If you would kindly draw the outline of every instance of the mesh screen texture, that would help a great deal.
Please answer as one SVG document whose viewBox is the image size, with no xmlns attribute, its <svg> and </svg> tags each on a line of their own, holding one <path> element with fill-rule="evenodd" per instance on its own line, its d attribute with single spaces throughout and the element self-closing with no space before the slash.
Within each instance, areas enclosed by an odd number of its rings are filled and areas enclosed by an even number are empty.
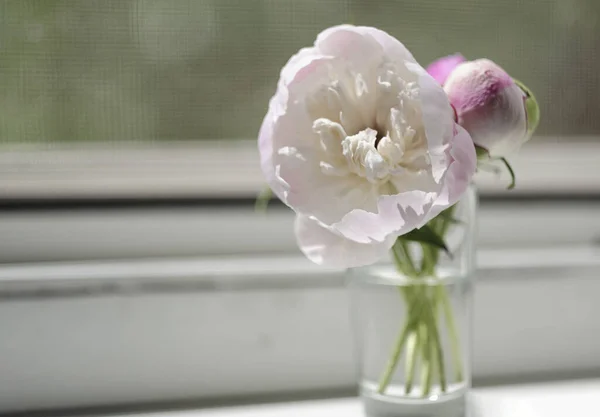
<svg viewBox="0 0 600 417">
<path fill-rule="evenodd" d="M 600 88 L 598 40 L 600 36 L 600 0 L 587 0 L 195 0 L 0 0 L 0 142 L 36 142 L 255 139 L 270 96 L 274 93 L 279 70 L 297 49 L 311 44 L 319 31 L 334 24 L 347 23 L 377 26 L 402 40 L 424 66 L 437 57 L 459 51 L 469 58 L 490 57 L 530 87 L 539 99 L 543 117 L 538 134 L 564 136 L 600 134 Z"/>
</svg>

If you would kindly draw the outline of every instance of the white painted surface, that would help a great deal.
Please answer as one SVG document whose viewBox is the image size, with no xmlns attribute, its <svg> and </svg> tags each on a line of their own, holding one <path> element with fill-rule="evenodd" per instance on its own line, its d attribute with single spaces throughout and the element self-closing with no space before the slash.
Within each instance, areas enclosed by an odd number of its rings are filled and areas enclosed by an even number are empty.
<svg viewBox="0 0 600 417">
<path fill-rule="evenodd" d="M 120 263 L 89 263 L 0 266 L 0 411 L 124 404 L 193 399 L 202 400 L 235 395 L 261 395 L 354 387 L 348 301 L 340 272 L 320 270 L 301 258 L 253 258 L 245 260 L 213 260 L 127 261 Z M 483 251 L 475 298 L 474 343 L 474 378 L 518 377 L 542 372 L 575 373 L 600 369 L 600 308 L 599 251 L 577 247 L 529 251 Z"/>
<path fill-rule="evenodd" d="M 588 417 L 596 417 L 600 415 L 600 380 L 581 380 L 575 381 L 527 385 L 501 386 L 474 390 L 471 397 L 471 417 L 563 417 L 567 416 Z M 333 416 L 348 417 L 364 417 L 359 400 L 355 398 L 339 399 L 260 405 L 207 409 L 202 410 L 168 411 L 121 415 L 111 415 L 111 417 L 283 417 L 329 417 Z"/>
<path fill-rule="evenodd" d="M 16 198 L 73 196 L 95 198 L 110 196 L 130 197 L 135 196 L 196 196 L 200 195 L 225 196 L 253 195 L 264 187 L 264 178 L 260 171 L 256 139 L 207 142 L 129 143 L 65 144 L 3 146 L 0 156 L 0 192 L 2 196 Z M 600 187 L 600 167 L 597 162 L 600 145 L 597 137 L 536 137 L 516 154 L 509 158 L 517 175 L 518 187 L 510 193 L 596 193 Z M 484 192 L 504 192 L 509 180 L 505 171 L 500 178 L 485 174 L 478 175 L 478 183 Z"/>
<path fill-rule="evenodd" d="M 182 208 L 170 209 L 85 211 L 4 212 L 0 218 L 0 263 L 83 260 L 180 257 L 187 256 L 222 256 L 290 254 L 299 254 L 293 231 L 293 212 L 286 210 L 272 210 L 266 216 L 255 213 L 250 209 L 212 209 Z M 495 247 L 509 248 L 524 247 L 544 247 L 589 244 L 600 239 L 600 203 L 586 202 L 554 204 L 543 203 L 522 205 L 491 205 L 483 207 L 479 213 L 478 245 L 482 248 Z"/>
</svg>

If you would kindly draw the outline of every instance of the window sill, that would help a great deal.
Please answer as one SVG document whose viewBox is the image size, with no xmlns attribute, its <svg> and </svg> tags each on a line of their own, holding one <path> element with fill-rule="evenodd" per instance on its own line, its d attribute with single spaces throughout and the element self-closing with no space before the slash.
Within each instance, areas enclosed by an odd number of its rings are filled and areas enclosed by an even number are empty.
<svg viewBox="0 0 600 417">
<path fill-rule="evenodd" d="M 5 146 L 0 153 L 0 188 L 3 199 L 35 199 L 86 198 L 94 200 L 106 198 L 146 198 L 251 197 L 264 188 L 264 178 L 260 171 L 256 140 L 217 142 L 204 141 L 143 144 L 128 143 L 120 144 L 63 144 L 11 147 Z M 597 161 L 600 145 L 596 137 L 536 137 L 517 154 L 509 158 L 518 176 L 518 187 L 510 195 L 551 194 L 572 194 L 596 195 L 600 187 L 600 166 Z M 500 179 L 490 174 L 479 174 L 478 185 L 482 192 L 505 195 L 505 189 L 510 177 L 504 171 Z"/>
<path fill-rule="evenodd" d="M 178 208 L 128 208 L 109 210 L 4 211 L 0 217 L 0 229 L 3 238 L 0 242 L 0 263 L 23 263 L 104 260 L 143 258 L 234 256 L 250 256 L 295 255 L 299 253 L 293 231 L 294 216 L 291 210 L 274 208 L 265 215 L 257 214 L 249 207 L 211 208 L 182 207 Z M 600 240 L 600 202 L 542 202 L 523 203 L 496 203 L 482 204 L 478 213 L 479 229 L 477 244 L 479 248 L 495 248 L 542 247 L 576 245 L 590 245 Z"/>
<path fill-rule="evenodd" d="M 471 417 L 562 417 L 570 415 L 581 417 L 594 417 L 600 414 L 600 379 L 594 380 L 581 380 L 524 385 L 511 385 L 474 389 L 470 398 L 471 408 Z M 180 411 L 169 411 L 126 414 L 127 417 L 279 417 L 283 416 L 322 417 L 338 416 L 351 417 L 364 417 L 359 399 L 354 398 L 297 402 L 273 404 Z M 112 414 L 111 417 L 125 417 Z"/>
<path fill-rule="evenodd" d="M 318 268 L 299 257 L 271 258 L 246 258 L 143 260 L 0 266 L 0 354 L 5 384 L 0 384 L 0 412 L 161 402 L 193 401 L 207 402 L 234 397 L 250 398 L 338 390 L 351 392 L 354 385 L 348 299 L 341 272 Z M 599 376 L 600 306 L 597 302 L 600 284 L 596 274 L 600 265 L 600 253 L 593 248 L 573 247 L 530 250 L 481 250 L 475 295 L 473 368 L 475 385 L 563 376 Z"/>
</svg>

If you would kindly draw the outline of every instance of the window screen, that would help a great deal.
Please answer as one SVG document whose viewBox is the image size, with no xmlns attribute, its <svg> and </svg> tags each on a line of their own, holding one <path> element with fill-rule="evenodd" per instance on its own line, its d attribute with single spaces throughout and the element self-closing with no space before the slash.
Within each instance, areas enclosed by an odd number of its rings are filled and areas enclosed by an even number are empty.
<svg viewBox="0 0 600 417">
<path fill-rule="evenodd" d="M 318 32 L 328 26 L 346 22 L 380 27 L 403 41 L 423 65 L 440 55 L 459 51 L 470 58 L 489 56 L 531 87 L 538 97 L 543 115 L 539 134 L 576 135 L 600 134 L 600 111 L 599 76 L 600 2 L 596 0 L 423 0 L 415 1 L 373 0 L 1 0 L 0 5 L 0 142 L 22 143 L 105 141 L 151 141 L 255 138 L 282 64 L 298 49 L 311 43 Z"/>
</svg>

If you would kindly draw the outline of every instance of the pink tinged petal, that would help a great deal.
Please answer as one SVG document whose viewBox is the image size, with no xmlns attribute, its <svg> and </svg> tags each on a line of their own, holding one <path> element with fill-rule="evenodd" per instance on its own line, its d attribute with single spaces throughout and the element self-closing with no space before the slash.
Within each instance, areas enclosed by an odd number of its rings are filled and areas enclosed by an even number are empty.
<svg viewBox="0 0 600 417">
<path fill-rule="evenodd" d="M 283 201 L 299 213 L 310 213 L 326 224 L 332 224 L 342 219 L 351 208 L 362 208 L 368 210 L 376 210 L 377 193 L 374 187 L 352 175 L 341 176 L 333 175 L 328 175 L 321 163 L 320 149 L 304 148 L 284 147 L 277 154 L 277 163 L 279 176 L 287 185 Z"/>
<path fill-rule="evenodd" d="M 294 118 L 285 117 L 289 109 L 289 96 L 288 85 L 295 79 L 304 74 L 315 66 L 314 62 L 320 62 L 325 58 L 315 52 L 315 48 L 304 48 L 291 58 L 281 71 L 278 87 L 276 92 L 269 102 L 269 108 L 261 126 L 258 140 L 261 168 L 269 186 L 277 196 L 285 202 L 284 193 L 287 187 L 285 181 L 278 176 L 276 164 L 274 160 L 276 151 L 280 146 L 293 145 L 295 140 L 306 137 L 311 134 L 311 125 L 302 126 L 302 120 L 309 121 L 304 115 L 304 119 L 294 120 L 295 117 L 300 117 L 303 109 L 295 108 Z M 281 135 L 283 130 L 285 134 Z"/>
<path fill-rule="evenodd" d="M 293 77 L 291 75 L 287 85 L 289 97 L 288 98 L 288 105 L 292 102 L 303 102 L 315 94 L 322 85 L 326 84 L 330 84 L 330 66 L 335 58 L 319 55 L 304 58 L 299 62 Z"/>
<path fill-rule="evenodd" d="M 511 77 L 500 67 L 487 58 L 460 64 L 453 73 L 444 87 L 450 101 L 455 108 L 459 116 L 463 113 L 467 112 L 487 104 L 497 96 L 502 90 L 515 84 Z"/>
<path fill-rule="evenodd" d="M 417 190 L 427 192 L 439 193 L 441 188 L 440 184 L 435 181 L 431 174 L 424 170 L 419 172 L 410 171 L 411 170 L 400 171 L 398 175 L 394 176 L 389 180 L 394 189 L 397 193 Z"/>
<path fill-rule="evenodd" d="M 382 47 L 386 55 L 387 56 L 405 62 L 417 62 L 410 52 L 398 39 L 379 29 L 371 27 L 360 26 L 355 28 L 359 33 L 366 34 L 374 38 Z"/>
<path fill-rule="evenodd" d="M 289 199 L 289 195 L 300 195 L 303 189 L 294 189 L 294 187 L 306 188 L 306 181 L 301 181 L 303 175 L 310 181 L 320 181 L 325 175 L 318 164 L 324 158 L 319 154 L 320 140 L 313 130 L 313 121 L 307 112 L 305 97 L 313 88 L 329 81 L 327 66 L 330 59 L 314 53 L 314 47 L 303 50 L 289 61 L 283 70 L 277 92 L 270 101 L 269 110 L 260 129 L 258 141 L 262 170 L 271 189 L 283 202 L 293 207 L 295 206 Z M 313 158 L 305 158 L 302 164 L 298 157 L 303 154 L 309 155 Z M 297 159 L 289 166 L 285 166 L 290 157 Z M 345 213 L 340 213 L 336 219 L 340 218 Z M 305 175 L 307 170 L 312 175 Z M 293 149 L 293 155 L 289 153 Z"/>
<path fill-rule="evenodd" d="M 264 119 L 260 129 L 258 143 L 260 158 L 260 163 L 262 171 L 270 188 L 278 198 L 284 200 L 284 192 L 286 187 L 285 182 L 281 180 L 276 172 L 276 168 L 273 162 L 273 134 L 275 123 L 275 111 L 274 106 L 270 106 L 269 110 Z"/>
<path fill-rule="evenodd" d="M 455 68 L 461 63 L 467 61 L 462 55 L 457 53 L 457 54 L 446 56 L 438 59 L 432 62 L 425 70 L 441 85 L 445 83 L 448 77 Z"/>
<path fill-rule="evenodd" d="M 373 65 L 377 65 L 382 57 L 386 57 L 392 60 L 397 60 L 400 62 L 417 62 L 409 51 L 399 40 L 385 32 L 373 27 L 346 25 L 338 25 L 325 30 L 318 35 L 315 45 L 319 52 L 325 55 L 330 55 L 352 60 L 352 64 L 359 63 L 363 63 Z"/>
<path fill-rule="evenodd" d="M 340 76 L 339 79 L 334 80 L 329 88 L 329 95 L 328 99 L 329 107 L 337 110 L 337 118 L 345 129 L 349 132 L 354 132 L 359 130 L 364 127 L 367 122 L 365 115 L 365 111 L 361 111 L 361 107 L 369 107 L 367 99 L 363 98 L 359 99 L 356 91 L 353 90 L 352 81 L 349 76 Z"/>
<path fill-rule="evenodd" d="M 369 64 L 362 54 L 366 53 L 372 58 L 378 58 L 377 61 L 383 56 L 383 50 L 379 44 L 372 38 L 367 36 L 359 31 L 357 27 L 349 25 L 340 25 L 326 29 L 318 35 L 315 43 L 315 47 L 321 54 L 338 57 L 353 64 L 358 63 Z"/>
<path fill-rule="evenodd" d="M 419 95 L 422 113 L 423 123 L 428 145 L 432 168 L 432 173 L 435 180 L 439 181 L 446 171 L 448 164 L 446 153 L 448 144 L 452 138 L 454 125 L 454 112 L 442 87 L 421 67 L 417 64 L 407 64 L 407 67 L 418 76 L 418 83 L 420 88 Z"/>
<path fill-rule="evenodd" d="M 488 150 L 491 156 L 500 157 L 508 155 L 519 149 L 522 144 L 527 140 L 527 117 L 525 107 L 522 103 L 521 91 L 517 84 L 504 89 L 497 95 L 492 104 L 460 114 L 459 119 L 462 126 L 470 132 L 474 142 L 478 145 Z"/>
<path fill-rule="evenodd" d="M 342 25 L 327 29 L 319 34 L 315 43 L 315 48 L 323 55 L 335 57 L 337 63 L 331 67 L 336 92 L 331 96 L 337 99 L 336 106 L 340 108 L 340 121 L 348 132 L 355 133 L 369 124 L 376 97 L 375 90 L 375 71 L 385 57 L 383 48 L 376 40 L 356 27 L 348 25 Z"/>
<path fill-rule="evenodd" d="M 301 215 L 297 215 L 295 222 L 295 233 L 298 244 L 301 250 L 308 259 L 317 264 L 338 268 L 352 268 L 372 264 L 385 257 L 395 241 L 395 236 L 390 236 L 384 242 L 364 244 L 355 242 L 344 237 L 330 228 L 325 227 L 313 218 Z"/>
<path fill-rule="evenodd" d="M 477 160 L 475 148 L 472 140 L 468 132 L 460 126 L 456 125 L 455 135 L 451 144 L 450 154 L 452 161 L 444 178 L 444 184 L 441 192 L 427 217 L 427 221 L 438 215 L 442 211 L 458 202 L 466 191 L 476 170 Z"/>
<path fill-rule="evenodd" d="M 444 88 L 451 102 L 456 109 L 459 124 L 467 130 L 476 144 L 488 150 L 492 156 L 504 156 L 520 147 L 527 137 L 527 117 L 523 99 L 524 95 L 522 91 L 502 68 L 491 61 L 484 59 L 460 64 L 446 82 Z"/>
<path fill-rule="evenodd" d="M 330 70 L 335 63 L 333 57 L 309 54 L 292 60 L 295 73 L 285 71 L 285 87 L 280 86 L 280 91 L 286 100 L 283 111 L 274 111 L 272 107 L 263 124 L 259 140 L 262 166 L 269 183 L 279 197 L 297 212 L 313 214 L 328 225 L 340 220 L 351 208 L 361 208 L 367 210 L 375 210 L 377 197 L 373 186 L 360 182 L 352 176 L 341 176 L 342 172 L 335 171 L 327 151 L 329 146 L 322 147 L 321 138 L 314 130 L 314 120 L 308 113 L 306 100 L 315 90 L 324 85 L 331 85 Z"/>
<path fill-rule="evenodd" d="M 347 238 L 360 243 L 384 242 L 392 236 L 402 235 L 421 225 L 434 203 L 438 193 L 415 190 L 393 195 L 380 196 L 378 202 L 378 212 L 374 213 L 359 209 L 353 210 L 345 216 L 340 222 L 333 225 L 334 229 Z"/>
<path fill-rule="evenodd" d="M 393 62 L 400 64 L 395 66 L 395 70 L 408 81 L 412 81 L 410 72 L 405 70 L 404 66 L 405 62 L 417 63 L 414 57 L 402 43 L 392 36 L 381 30 L 372 27 L 341 25 L 326 29 L 318 35 L 315 45 L 320 54 L 336 57 L 350 64 L 353 79 L 345 82 L 346 88 L 353 91 L 356 98 L 360 97 L 358 104 L 362 109 L 361 113 L 368 116 L 366 120 L 362 120 L 358 127 L 362 128 L 370 123 L 374 116 L 375 102 L 381 99 L 376 92 L 377 76 L 382 64 Z M 346 130 L 355 133 L 357 125 L 352 129 Z M 343 80 L 343 74 L 337 73 L 338 77 Z"/>
<path fill-rule="evenodd" d="M 282 69 L 280 73 L 280 81 L 285 85 L 289 84 L 294 78 L 300 69 L 303 68 L 314 59 L 321 57 L 318 53 L 314 47 L 307 47 L 299 50 L 297 54 L 293 55 Z"/>
<path fill-rule="evenodd" d="M 281 164 L 282 156 L 280 149 L 288 147 L 296 148 L 312 138 L 313 134 L 310 121 L 299 106 L 288 106 L 286 111 L 278 114 L 277 104 L 273 104 L 276 100 L 275 98 L 271 100 L 271 104 L 268 112 L 264 119 L 260 130 L 258 143 L 260 156 L 261 168 L 269 186 L 273 191 L 282 201 L 286 202 L 285 192 L 288 188 L 286 179 L 281 177 Z"/>
<path fill-rule="evenodd" d="M 347 167 L 344 166 L 338 167 L 324 161 L 321 161 L 320 164 L 321 171 L 325 174 L 331 176 L 345 176 L 350 174 L 350 172 Z"/>
</svg>

